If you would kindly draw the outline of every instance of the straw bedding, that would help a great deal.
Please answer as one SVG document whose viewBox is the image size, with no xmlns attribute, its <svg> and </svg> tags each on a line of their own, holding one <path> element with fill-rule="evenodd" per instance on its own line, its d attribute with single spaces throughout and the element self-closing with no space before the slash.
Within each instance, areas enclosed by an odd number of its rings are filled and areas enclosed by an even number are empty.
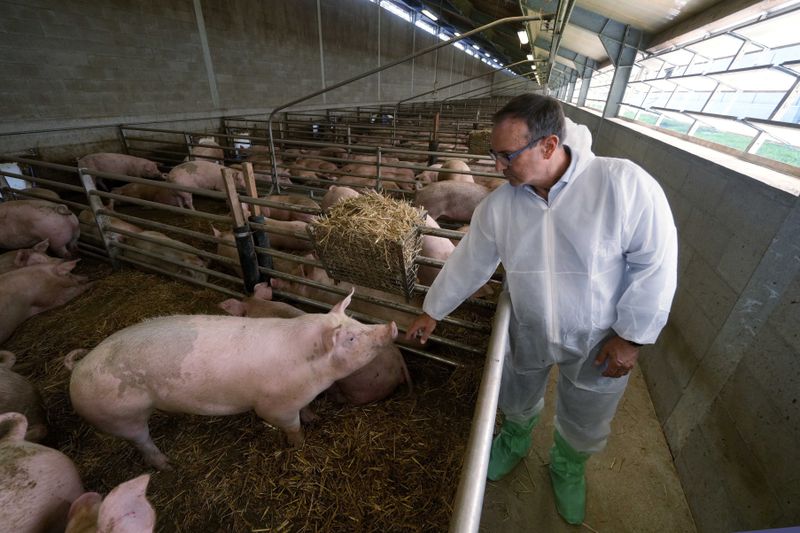
<svg viewBox="0 0 800 533">
<path fill-rule="evenodd" d="M 288 448 L 281 433 L 250 413 L 227 417 L 209 417 L 156 414 L 150 420 L 151 432 L 158 446 L 172 459 L 175 470 L 154 473 L 147 493 L 158 514 L 157 531 L 446 531 L 477 391 L 481 362 L 475 358 L 463 358 L 471 363 L 456 371 L 414 356 L 406 356 L 415 386 L 412 394 L 402 386 L 390 399 L 361 408 L 337 405 L 322 397 L 311 405 L 321 419 L 307 426 L 307 441 L 301 449 Z M 63 356 L 73 348 L 91 348 L 115 331 L 149 317 L 183 313 L 221 313 L 215 305 L 224 298 L 221 294 L 132 269 L 112 273 L 109 266 L 83 261 L 78 272 L 99 280 L 94 288 L 66 306 L 35 317 L 23 324 L 3 348 L 17 352 L 17 371 L 31 379 L 41 390 L 48 414 L 50 433 L 44 443 L 65 452 L 77 465 L 86 489 L 106 493 L 119 483 L 148 471 L 137 451 L 124 440 L 101 434 L 86 424 L 70 409 L 68 393 L 69 372 L 62 365 Z"/>
</svg>

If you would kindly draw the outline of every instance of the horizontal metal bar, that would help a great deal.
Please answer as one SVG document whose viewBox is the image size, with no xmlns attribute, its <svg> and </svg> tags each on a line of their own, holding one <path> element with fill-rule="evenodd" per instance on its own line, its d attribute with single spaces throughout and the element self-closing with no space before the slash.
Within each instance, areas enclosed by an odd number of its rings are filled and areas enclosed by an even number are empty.
<svg viewBox="0 0 800 533">
<path fill-rule="evenodd" d="M 154 271 L 160 274 L 215 290 L 222 293 L 235 298 L 243 298 L 245 294 L 206 282 L 202 282 L 191 277 L 169 272 L 150 264 L 131 259 L 123 255 L 120 255 L 116 258 L 125 262 L 130 263 L 145 269 Z"/>
</svg>

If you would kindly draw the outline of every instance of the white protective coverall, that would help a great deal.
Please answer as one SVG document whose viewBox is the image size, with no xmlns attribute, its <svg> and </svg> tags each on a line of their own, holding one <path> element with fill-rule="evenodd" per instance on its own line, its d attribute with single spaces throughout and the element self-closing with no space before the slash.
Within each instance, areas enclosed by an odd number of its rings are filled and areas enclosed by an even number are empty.
<svg viewBox="0 0 800 533">
<path fill-rule="evenodd" d="M 597 367 L 592 364 L 604 342 L 614 334 L 643 345 L 655 342 L 667 319 L 676 285 L 677 239 L 672 214 L 662 189 L 649 174 L 629 160 L 597 157 L 591 151 L 589 129 L 570 123 L 563 143 L 571 150 L 572 163 L 546 202 L 529 186 L 501 185 L 476 208 L 469 230 L 432 285 L 424 303 L 424 312 L 439 321 L 488 281 L 500 261 L 503 265 L 513 310 L 510 325 L 510 352 L 505 359 L 499 404 L 506 417 L 519 423 L 541 412 L 548 374 L 553 364 L 560 365 L 555 424 L 560 434 L 579 452 L 594 453 L 604 448 L 616 408 L 630 376 L 615 378 L 601 376 L 607 364 Z"/>
</svg>

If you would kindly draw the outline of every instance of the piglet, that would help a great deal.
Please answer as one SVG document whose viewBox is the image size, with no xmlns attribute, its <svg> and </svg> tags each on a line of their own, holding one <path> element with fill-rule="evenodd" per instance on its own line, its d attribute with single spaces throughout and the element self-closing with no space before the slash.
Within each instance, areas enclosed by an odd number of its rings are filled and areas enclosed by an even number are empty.
<svg viewBox="0 0 800 533">
<path fill-rule="evenodd" d="M 300 412 L 321 392 L 331 386 L 333 382 L 362 368 L 374 358 L 379 346 L 388 346 L 398 334 L 396 324 L 363 325 L 344 314 L 351 300 L 349 295 L 326 314 L 309 314 L 290 319 L 192 315 L 157 318 L 121 330 L 106 339 L 76 363 L 85 350 L 75 350 L 66 356 L 65 364 L 72 372 L 69 389 L 72 406 L 85 419 L 100 430 L 131 441 L 141 452 L 148 464 L 160 469 L 168 468 L 168 459 L 156 446 L 149 435 L 148 420 L 153 410 L 216 416 L 237 414 L 253 409 L 261 418 L 284 431 L 290 443 L 299 447 L 304 441 Z"/>
<path fill-rule="evenodd" d="M 0 501 L 0 527 L 4 531 L 19 533 L 38 533 L 44 531 L 63 531 L 66 525 L 70 504 L 84 492 L 78 472 L 70 459 L 59 451 L 25 440 L 27 421 L 24 415 L 13 412 L 0 415 Z"/>
<path fill-rule="evenodd" d="M 45 239 L 31 248 L 17 250 L 0 254 L 0 274 L 23 267 L 37 264 L 61 262 L 61 259 L 48 256 L 46 252 L 49 246 L 49 240 Z"/>
<path fill-rule="evenodd" d="M 8 351 L 0 351 L 0 414 L 11 412 L 24 414 L 28 421 L 28 427 L 24 438 L 29 441 L 39 441 L 45 437 L 47 433 L 46 419 L 40 396 L 34 386 L 24 377 L 11 370 L 16 360 L 15 354 Z"/>
<path fill-rule="evenodd" d="M 154 509 L 145 496 L 150 474 L 145 474 L 116 486 L 104 499 L 97 492 L 89 492 L 85 493 L 75 500 L 70 507 L 68 514 L 68 522 L 65 533 L 149 533 L 155 528 L 156 517 Z"/>
<path fill-rule="evenodd" d="M 67 262 L 39 264 L 22 268 L 0 275 L 0 307 L 3 311 L 0 315 L 0 345 L 8 339 L 16 328 L 27 319 L 37 314 L 62 305 L 89 289 L 92 285 L 86 277 L 70 274 L 79 260 Z"/>
<path fill-rule="evenodd" d="M 73 258 L 77 252 L 77 241 L 80 233 L 78 219 L 69 209 L 66 205 L 53 203 L 45 200 L 18 200 L 0 203 L 0 248 L 13 249 L 27 248 L 35 245 L 45 239 L 49 239 L 49 249 L 54 255 L 64 258 Z"/>
</svg>

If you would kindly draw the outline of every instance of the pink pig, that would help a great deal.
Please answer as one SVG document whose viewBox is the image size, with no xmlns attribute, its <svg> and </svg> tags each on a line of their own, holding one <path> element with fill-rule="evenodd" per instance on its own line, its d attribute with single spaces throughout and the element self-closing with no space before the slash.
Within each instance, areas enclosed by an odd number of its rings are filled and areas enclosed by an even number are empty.
<svg viewBox="0 0 800 533">
<path fill-rule="evenodd" d="M 14 412 L 0 414 L 0 473 L 0 523 L 3 531 L 19 533 L 35 533 L 43 531 L 63 531 L 67 523 L 67 517 L 70 504 L 84 492 L 78 472 L 71 460 L 59 451 L 37 444 L 26 441 L 27 421 L 24 415 Z"/>
<path fill-rule="evenodd" d="M 0 345 L 9 337 L 19 325 L 32 316 L 50 309 L 63 305 L 92 286 L 86 277 L 70 274 L 79 260 L 68 262 L 39 264 L 22 268 L 0 275 L 0 309 L 4 310 L 0 316 Z"/>
<path fill-rule="evenodd" d="M 378 346 L 378 353 L 372 361 L 352 374 L 336 381 L 327 391 L 335 400 L 343 403 L 348 402 L 354 405 L 363 405 L 386 398 L 403 382 L 412 387 L 411 379 L 402 355 L 395 345 Z M 265 283 L 259 283 L 255 287 L 253 296 L 241 300 L 229 299 L 218 305 L 230 314 L 234 316 L 292 318 L 306 313 L 288 304 L 272 301 L 272 288 Z"/>
<path fill-rule="evenodd" d="M 144 158 L 117 153 L 94 153 L 80 158 L 77 162 L 78 167 L 101 172 L 111 173 L 144 178 L 159 178 L 162 174 L 155 162 Z M 95 177 L 98 188 L 104 190 L 108 189 L 105 184 L 103 178 Z"/>
<path fill-rule="evenodd" d="M 65 365 L 71 370 L 70 395 L 74 409 L 98 429 L 129 440 L 142 452 L 147 463 L 161 469 L 168 468 L 168 459 L 154 444 L 149 434 L 148 419 L 153 410 L 215 416 L 237 414 L 253 409 L 261 418 L 283 430 L 291 444 L 299 446 L 304 440 L 300 414 L 313 399 L 337 380 L 365 366 L 376 356 L 376 347 L 389 345 L 397 335 L 396 324 L 363 325 L 344 314 L 350 300 L 349 295 L 326 314 L 310 314 L 290 319 L 192 315 L 157 318 L 121 330 L 104 341 L 75 364 L 75 358 L 87 351 L 77 349 L 66 356 Z"/>
<path fill-rule="evenodd" d="M 0 203 L 0 248 L 15 249 L 31 247 L 45 239 L 49 239 L 49 249 L 57 256 L 67 258 L 73 258 L 77 252 L 77 241 L 80 233 L 78 219 L 69 209 L 66 205 L 58 204 L 44 200 L 19 200 Z"/>
<path fill-rule="evenodd" d="M 224 179 L 221 171 L 227 167 L 208 161 L 197 160 L 182 163 L 174 167 L 166 177 L 167 181 L 188 187 L 221 191 L 225 192 Z M 192 199 L 192 193 L 184 191 L 174 191 L 183 198 L 184 204 L 191 209 L 194 209 Z M 244 189 L 245 185 L 242 172 L 235 170 L 235 183 L 237 188 Z"/>
<path fill-rule="evenodd" d="M 44 263 L 50 263 L 61 262 L 61 259 L 51 257 L 46 254 L 49 244 L 49 240 L 45 239 L 31 248 L 13 251 L 0 254 L 0 275 L 10 271 L 27 266 Z"/>
</svg>

